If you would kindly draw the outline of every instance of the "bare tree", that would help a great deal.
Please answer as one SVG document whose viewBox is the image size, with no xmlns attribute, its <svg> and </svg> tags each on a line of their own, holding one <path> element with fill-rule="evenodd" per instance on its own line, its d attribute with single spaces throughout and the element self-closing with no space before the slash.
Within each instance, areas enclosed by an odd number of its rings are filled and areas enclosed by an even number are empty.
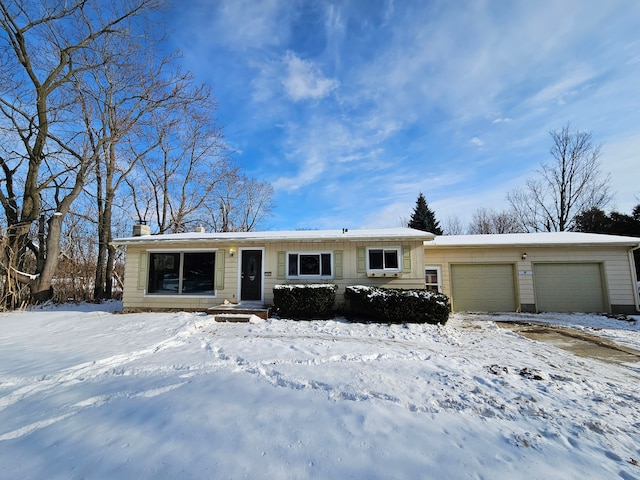
<svg viewBox="0 0 640 480">
<path fill-rule="evenodd" d="M 461 219 L 456 215 L 449 215 L 444 220 L 442 228 L 444 235 L 461 235 L 466 233 L 466 230 Z"/>
<path fill-rule="evenodd" d="M 60 239 L 63 223 L 74 201 L 80 194 L 109 135 L 105 135 L 93 142 L 88 141 L 77 99 L 77 84 L 85 73 L 101 67 L 101 60 L 91 53 L 99 40 L 108 37 L 130 38 L 133 34 L 135 18 L 157 5 L 156 0 L 132 0 L 111 2 L 109 9 L 103 9 L 99 0 L 78 0 L 67 2 L 28 2 L 8 0 L 0 2 L 0 61 L 4 67 L 0 83 L 0 110 L 3 134 L 9 137 L 0 151 L 0 165 L 3 175 L 0 191 L 0 199 L 7 222 L 7 248 L 3 250 L 2 267 L 7 290 L 15 291 L 12 285 L 16 281 L 29 285 L 32 300 L 38 301 L 50 298 L 52 294 L 52 281 L 61 252 Z M 29 253 L 36 257 L 33 274 L 26 272 Z M 20 300 L 9 296 L 6 303 L 13 304 Z"/>
<path fill-rule="evenodd" d="M 169 233 L 182 232 L 205 220 L 203 207 L 216 187 L 229 175 L 233 175 L 236 169 L 227 160 L 228 149 L 224 143 L 222 133 L 211 113 L 215 110 L 215 105 L 207 91 L 200 96 L 193 96 L 193 101 L 172 112 L 162 111 L 153 112 L 153 120 L 158 146 L 141 160 L 136 174 L 125 179 L 130 188 L 138 218 L 150 221 L 157 233 Z"/>
<path fill-rule="evenodd" d="M 481 208 L 475 211 L 468 229 L 469 234 L 496 234 L 519 233 L 524 232 L 515 214 L 511 211 L 507 211 L 497 212 L 492 209 Z"/>
<path fill-rule="evenodd" d="M 601 174 L 599 158 L 601 154 L 601 146 L 592 144 L 592 133 L 570 130 L 570 123 L 558 130 L 550 132 L 552 139 L 552 146 L 550 152 L 554 161 L 549 164 L 542 164 L 538 171 L 538 177 L 527 182 L 524 188 L 511 191 L 507 196 L 509 202 L 522 227 L 528 231 L 561 231 L 570 230 L 574 227 L 576 215 L 595 207 L 601 208 L 607 205 L 610 200 L 610 176 Z"/>
<path fill-rule="evenodd" d="M 252 231 L 262 224 L 271 213 L 273 209 L 273 188 L 271 184 L 250 178 L 238 171 L 234 171 L 225 177 L 211 194 L 211 198 L 207 205 L 209 215 L 207 224 L 215 231 L 221 232 L 234 231 Z"/>
<path fill-rule="evenodd" d="M 93 148 L 97 149 L 96 141 L 106 135 L 108 139 L 100 149 L 94 177 L 95 182 L 85 190 L 94 197 L 97 207 L 97 225 L 98 247 L 95 272 L 94 299 L 110 298 L 112 291 L 112 276 L 117 252 L 112 245 L 112 220 L 116 197 L 127 177 L 141 159 L 158 146 L 161 140 L 150 132 L 154 131 L 157 112 L 167 112 L 204 99 L 210 94 L 203 88 L 192 88 L 193 80 L 192 76 L 173 67 L 174 54 L 157 59 L 154 50 L 158 45 L 151 32 L 145 32 L 144 39 L 139 41 L 124 42 L 120 39 L 104 38 L 91 53 L 102 59 L 102 68 L 87 71 L 88 81 L 80 85 L 78 96 L 83 107 L 84 118 L 89 140 Z"/>
</svg>

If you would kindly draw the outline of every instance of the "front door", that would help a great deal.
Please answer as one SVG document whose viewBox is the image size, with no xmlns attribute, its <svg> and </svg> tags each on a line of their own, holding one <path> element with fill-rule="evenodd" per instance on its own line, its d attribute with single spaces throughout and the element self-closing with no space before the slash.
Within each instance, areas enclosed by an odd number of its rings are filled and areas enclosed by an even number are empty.
<svg viewBox="0 0 640 480">
<path fill-rule="evenodd" d="M 262 250 L 241 250 L 241 288 L 240 301 L 260 301 L 262 298 Z"/>
</svg>

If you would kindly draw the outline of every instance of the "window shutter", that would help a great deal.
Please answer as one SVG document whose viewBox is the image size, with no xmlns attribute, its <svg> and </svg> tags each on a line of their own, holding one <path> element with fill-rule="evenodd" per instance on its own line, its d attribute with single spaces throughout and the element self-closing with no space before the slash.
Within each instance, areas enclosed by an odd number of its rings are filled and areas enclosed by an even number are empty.
<svg viewBox="0 0 640 480">
<path fill-rule="evenodd" d="M 339 279 L 343 278 L 343 251 L 341 250 L 337 250 L 333 252 L 334 254 L 334 278 L 338 278 Z"/>
<path fill-rule="evenodd" d="M 402 249 L 402 268 L 403 272 L 411 272 L 412 267 L 411 256 L 411 247 L 409 246 L 403 246 Z"/>
<path fill-rule="evenodd" d="M 277 253 L 277 278 L 285 278 L 286 274 L 286 252 L 284 251 L 280 251 L 278 252 Z"/>
<path fill-rule="evenodd" d="M 366 271 L 366 248 L 364 247 L 357 247 L 357 273 L 365 273 Z"/>
<path fill-rule="evenodd" d="M 220 290 L 224 289 L 225 263 L 225 250 L 217 250 L 215 256 L 215 289 Z"/>
<path fill-rule="evenodd" d="M 139 254 L 138 277 L 138 282 L 137 286 L 138 290 L 145 290 L 147 282 L 148 260 L 148 256 L 147 251 Z"/>
</svg>

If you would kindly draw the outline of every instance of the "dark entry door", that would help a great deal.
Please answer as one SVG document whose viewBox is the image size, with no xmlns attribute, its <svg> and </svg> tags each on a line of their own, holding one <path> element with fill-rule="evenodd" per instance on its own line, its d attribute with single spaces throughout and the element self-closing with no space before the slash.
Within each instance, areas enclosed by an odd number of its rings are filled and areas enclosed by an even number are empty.
<svg viewBox="0 0 640 480">
<path fill-rule="evenodd" d="M 262 297 L 262 250 L 241 250 L 241 292 L 240 299 L 244 301 L 260 301 Z"/>
</svg>

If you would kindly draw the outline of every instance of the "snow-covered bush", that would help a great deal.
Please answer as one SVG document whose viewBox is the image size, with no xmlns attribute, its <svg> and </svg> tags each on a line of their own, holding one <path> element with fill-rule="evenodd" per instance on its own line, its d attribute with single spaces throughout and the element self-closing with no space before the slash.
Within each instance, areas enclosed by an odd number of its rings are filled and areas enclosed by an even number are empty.
<svg viewBox="0 0 640 480">
<path fill-rule="evenodd" d="M 450 310 L 450 306 L 448 297 L 440 293 L 419 289 L 390 289 L 367 286 L 348 286 L 345 292 L 345 297 L 348 301 L 348 308 L 352 315 L 358 318 L 389 323 L 417 323 L 446 324 Z"/>
<path fill-rule="evenodd" d="M 279 315 L 297 318 L 322 318 L 330 316 L 332 313 L 337 289 L 337 285 L 331 284 L 304 284 L 302 285 L 275 285 L 273 290 L 274 296 L 274 306 Z"/>
</svg>

